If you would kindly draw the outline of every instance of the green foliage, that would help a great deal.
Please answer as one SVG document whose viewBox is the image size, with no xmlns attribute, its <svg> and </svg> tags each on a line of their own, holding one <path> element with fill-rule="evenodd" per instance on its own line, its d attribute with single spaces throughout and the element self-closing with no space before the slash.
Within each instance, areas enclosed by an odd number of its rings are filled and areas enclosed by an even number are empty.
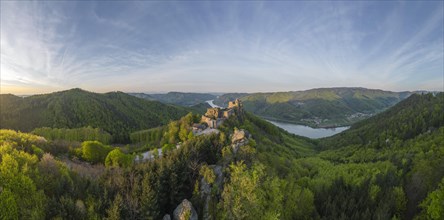
<svg viewBox="0 0 444 220">
<path fill-rule="evenodd" d="M 351 128 L 332 137 L 326 138 L 321 142 L 323 149 L 340 147 L 355 144 L 362 145 L 374 148 L 378 148 L 391 147 L 400 141 L 413 138 L 422 133 L 434 130 L 444 125 L 444 93 L 440 93 L 435 96 L 431 94 L 419 95 L 413 95 L 392 108 L 384 112 L 373 117 L 355 124 Z"/>
<path fill-rule="evenodd" d="M 134 159 L 131 155 L 127 155 L 123 153 L 122 152 L 119 148 L 116 148 L 108 153 L 105 160 L 105 166 L 110 167 L 127 167 L 131 165 Z"/>
<path fill-rule="evenodd" d="M 150 145 L 165 146 L 164 144 L 175 145 L 180 142 L 184 142 L 193 138 L 194 136 L 191 128 L 192 124 L 198 122 L 200 119 L 199 115 L 189 113 L 177 121 L 171 121 L 167 126 L 135 132 L 130 135 L 132 143 L 141 143 Z"/>
<path fill-rule="evenodd" d="M 37 147 L 34 145 L 31 146 L 32 152 L 32 153 L 36 154 L 38 157 L 42 157 L 44 153 L 44 151 L 38 147 Z"/>
<path fill-rule="evenodd" d="M 13 193 L 8 189 L 2 189 L 0 192 L 0 219 L 19 219 L 19 209 L 17 205 L 14 193 Z"/>
<path fill-rule="evenodd" d="M 388 162 L 396 166 L 386 171 L 379 166 L 376 177 L 396 184 L 392 184 L 373 182 L 375 176 L 362 177 L 369 179 L 369 201 L 367 207 L 377 204 L 381 204 L 381 200 L 385 201 L 384 205 L 379 205 L 372 217 L 399 218 L 407 215 L 411 218 L 416 214 L 420 203 L 438 184 L 444 175 L 444 149 L 438 146 L 444 146 L 444 128 L 443 103 L 444 93 L 435 94 L 413 95 L 387 111 L 367 120 L 358 123 L 348 130 L 338 135 L 322 140 L 321 144 L 323 148 L 330 148 L 334 149 L 321 152 L 319 156 L 336 164 L 341 164 L 334 167 L 347 166 L 356 163 L 366 165 Z M 367 173 L 374 172 L 374 168 L 367 167 Z M 427 211 L 423 211 L 419 218 L 425 218 Z M 359 175 L 353 174 L 354 179 L 359 179 Z M 385 206 L 386 212 L 379 208 Z M 384 199 L 385 195 L 391 195 Z"/>
<path fill-rule="evenodd" d="M 0 129 L 0 145 L 7 144 L 9 144 L 16 148 L 16 149 L 25 151 L 31 153 L 35 150 L 39 151 L 38 150 L 34 148 L 33 150 L 33 146 L 47 147 L 46 146 L 48 141 L 44 138 L 39 136 L 26 133 L 17 132 L 13 130 Z"/>
<path fill-rule="evenodd" d="M 241 152 L 237 155 L 242 157 L 242 153 L 248 153 L 244 155 L 248 157 L 252 154 L 268 168 L 266 169 L 273 170 L 281 176 L 284 176 L 291 172 L 291 168 L 289 166 L 289 161 L 293 160 L 300 157 L 305 156 L 314 155 L 314 150 L 315 142 L 307 138 L 300 137 L 290 134 L 284 130 L 277 127 L 272 124 L 249 113 L 245 113 L 245 118 L 242 124 L 238 124 L 228 125 L 232 127 L 238 126 L 250 132 L 253 138 L 249 143 L 249 147 L 241 148 Z M 248 158 L 240 158 L 244 160 Z"/>
<path fill-rule="evenodd" d="M 200 170 L 199 174 L 202 176 L 203 176 L 204 180 L 209 184 L 213 184 L 215 180 L 216 177 L 212 169 L 207 166 L 208 165 L 203 165 Z"/>
<path fill-rule="evenodd" d="M 429 219 L 437 219 L 435 220 L 442 219 L 444 216 L 444 177 L 436 190 L 429 193 L 425 200 L 419 205 L 424 209 L 422 215 L 427 217 Z"/>
<path fill-rule="evenodd" d="M 38 160 L 35 155 L 31 155 L 23 151 L 19 151 L 15 149 L 9 143 L 3 143 L 0 147 L 0 190 L 0 198 L 2 198 L 0 205 L 0 210 L 5 211 L 1 213 L 2 217 L 13 219 L 40 219 L 45 217 L 45 197 L 42 191 L 37 188 L 35 182 L 32 177 L 39 174 L 30 168 L 34 167 Z"/>
<path fill-rule="evenodd" d="M 144 143 L 152 145 L 159 145 L 163 135 L 165 131 L 165 127 L 157 127 L 159 128 L 154 128 L 145 130 L 137 131 L 130 134 L 130 137 L 131 143 Z"/>
<path fill-rule="evenodd" d="M 73 180 L 69 173 L 68 169 L 65 164 L 61 162 L 56 160 L 51 154 L 45 153 L 40 160 L 37 165 L 38 170 L 42 178 L 37 178 L 36 181 L 42 190 L 50 197 L 58 197 L 62 196 L 65 192 L 70 192 L 74 185 Z"/>
<path fill-rule="evenodd" d="M 396 216 L 398 217 L 402 216 L 405 211 L 407 203 L 407 198 L 404 191 L 402 187 L 398 186 L 399 187 L 394 187 L 392 193 L 394 201 L 395 199 L 395 204 Z"/>
<path fill-rule="evenodd" d="M 110 144 L 112 141 L 112 136 L 108 133 L 98 128 L 87 127 L 81 128 L 68 129 L 62 128 L 51 128 L 45 127 L 43 128 L 37 128 L 32 131 L 32 133 L 40 136 L 44 137 L 49 140 L 57 140 L 76 141 L 80 142 L 87 141 L 95 141 L 93 140 L 99 141 L 105 144 Z"/>
<path fill-rule="evenodd" d="M 64 91 L 43 95 L 36 95 L 22 98 L 11 95 L 0 95 L 0 113 L 1 128 L 6 128 L 20 130 L 29 132 L 34 129 L 43 127 L 60 128 L 78 128 L 90 126 L 97 128 L 101 128 L 113 136 L 114 141 L 120 143 L 129 141 L 129 134 L 134 131 L 156 127 L 166 124 L 171 120 L 177 119 L 189 112 L 181 107 L 176 107 L 160 103 L 156 101 L 150 101 L 142 99 L 120 92 L 114 92 L 103 94 L 92 93 L 78 89 Z"/>
<path fill-rule="evenodd" d="M 207 109 L 211 107 L 208 103 L 204 102 L 206 103 L 202 103 L 195 105 L 193 105 L 189 107 L 192 111 L 192 112 L 203 115 L 204 114 L 206 113 Z"/>
<path fill-rule="evenodd" d="M 443 219 L 444 153 L 444 128 L 440 118 L 443 107 L 436 99 L 444 97 L 438 93 L 435 97 L 431 95 L 414 96 L 394 107 L 398 112 L 384 113 L 369 120 L 363 126 L 371 130 L 360 130 L 361 136 L 346 134 L 344 141 L 336 137 L 320 141 L 328 150 L 319 152 L 315 150 L 319 142 L 290 134 L 249 113 L 228 119 L 219 129 L 221 133 L 197 136 L 190 135 L 191 125 L 200 119 L 197 115 L 190 114 L 177 121 L 172 121 L 166 126 L 134 133 L 131 139 L 140 146 L 154 148 L 164 146 L 162 155 L 148 161 L 133 163 L 132 156 L 124 153 L 130 147 L 112 148 L 97 141 L 85 141 L 79 148 L 69 147 L 71 153 L 95 164 L 68 158 L 64 153 L 50 154 L 64 140 L 50 141 L 35 135 L 0 129 L 0 219 L 160 219 L 167 213 L 171 214 L 182 200 L 191 198 L 200 218 L 205 214 L 212 219 L 410 219 Z M 424 119 L 424 125 L 415 118 L 412 123 L 421 125 L 406 129 L 410 136 L 395 132 L 396 128 L 386 124 L 390 130 L 376 129 L 378 123 L 393 122 L 402 120 L 409 125 L 411 117 L 419 116 Z M 248 130 L 248 143 L 241 146 L 233 146 L 230 141 L 235 128 Z M 371 144 L 360 139 L 367 138 L 374 143 L 381 137 L 386 138 L 390 133 L 390 144 Z M 269 99 L 274 103 L 292 98 L 288 94 L 279 93 Z M 329 101 L 340 99 L 332 92 L 319 92 L 318 96 L 326 96 Z M 369 94 L 353 93 L 354 98 L 364 99 Z M 102 163 L 106 165 L 113 169 L 105 169 Z M 202 184 L 202 176 L 208 184 Z"/>
<path fill-rule="evenodd" d="M 97 141 L 86 141 L 81 144 L 82 151 L 82 158 L 87 161 L 93 163 L 104 163 L 107 156 L 110 151 L 112 150 L 111 147 L 104 145 L 101 143 Z"/>
<path fill-rule="evenodd" d="M 251 172 L 246 171 L 246 165 L 242 163 L 230 165 L 230 182 L 224 186 L 224 190 L 222 194 L 222 199 L 220 204 L 220 208 L 223 209 L 223 219 L 245 219 L 248 217 L 252 219 L 257 219 L 262 215 L 259 205 L 260 201 L 260 195 L 258 192 L 257 188 L 259 188 L 259 181 L 263 174 L 262 170 L 251 171 Z"/>
<path fill-rule="evenodd" d="M 161 149 L 162 149 L 162 153 L 166 153 L 171 151 L 177 148 L 176 147 L 174 144 L 164 144 Z"/>
<path fill-rule="evenodd" d="M 120 214 L 123 204 L 122 205 L 123 201 L 122 196 L 119 194 L 117 194 L 111 206 L 107 211 L 108 217 L 105 219 L 110 220 L 120 220 L 121 218 L 121 214 Z"/>
<path fill-rule="evenodd" d="M 292 181 L 287 180 L 287 184 L 285 187 L 284 196 L 283 203 L 284 201 L 283 208 L 283 212 L 282 219 L 312 219 L 315 211 L 314 200 L 314 194 L 307 188 L 303 188 Z"/>
<path fill-rule="evenodd" d="M 279 219 L 282 211 L 282 207 L 283 195 L 280 188 L 281 184 L 280 180 L 276 178 L 267 178 L 265 174 L 265 170 L 263 166 L 259 164 L 256 164 L 249 169 L 247 167 L 244 163 L 240 162 L 235 164 L 230 164 L 230 181 L 225 184 L 221 200 L 219 206 L 222 211 L 220 217 L 223 219 L 259 219 L 263 218 L 268 219 Z"/>
</svg>

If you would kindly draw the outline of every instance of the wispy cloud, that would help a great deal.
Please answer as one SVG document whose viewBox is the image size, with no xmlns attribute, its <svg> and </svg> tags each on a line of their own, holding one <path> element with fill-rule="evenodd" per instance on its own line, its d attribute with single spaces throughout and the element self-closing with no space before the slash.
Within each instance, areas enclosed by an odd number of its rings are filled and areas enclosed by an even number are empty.
<svg viewBox="0 0 444 220">
<path fill-rule="evenodd" d="M 410 90 L 421 89 L 442 90 L 443 66 L 443 2 L 362 2 L 347 4 L 340 2 L 187 2 L 106 2 L 1 2 L 1 92 L 7 92 L 9 87 L 38 88 L 34 92 L 39 92 L 42 88 L 61 89 L 76 87 L 97 91 L 119 90 L 130 91 L 235 91 L 283 91 L 305 89 L 316 87 L 349 86 L 373 87 L 391 90 Z"/>
</svg>

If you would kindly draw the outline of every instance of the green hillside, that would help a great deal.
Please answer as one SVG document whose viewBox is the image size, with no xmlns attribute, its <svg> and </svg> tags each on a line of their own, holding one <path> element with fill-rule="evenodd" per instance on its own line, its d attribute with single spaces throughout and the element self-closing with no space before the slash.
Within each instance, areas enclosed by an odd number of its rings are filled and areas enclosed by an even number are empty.
<svg viewBox="0 0 444 220">
<path fill-rule="evenodd" d="M 120 92 L 113 92 L 102 94 L 88 92 L 80 89 L 74 89 L 65 91 L 42 95 L 36 95 L 23 98 L 12 95 L 0 95 L 1 111 L 1 128 L 5 128 L 25 131 L 29 132 L 36 128 L 44 127 L 61 128 L 77 128 L 90 126 L 103 129 L 115 137 L 115 141 L 122 142 L 127 141 L 129 133 L 136 130 L 144 129 L 166 124 L 171 120 L 177 119 L 186 114 L 188 111 L 182 108 L 168 105 L 153 101 L 148 101 Z"/>
<path fill-rule="evenodd" d="M 248 112 L 232 116 L 225 121 L 216 132 L 199 135 L 193 133 L 192 126 L 200 120 L 200 115 L 191 113 L 164 126 L 131 133 L 132 146 L 109 146 L 96 141 L 86 141 L 78 145 L 68 146 L 35 135 L 0 129 L 0 218 L 11 219 L 48 219 L 69 217 L 75 219 L 161 219 L 167 215 L 173 215 L 175 209 L 187 198 L 194 209 L 183 212 L 185 216 L 193 215 L 204 219 L 442 219 L 444 215 L 443 201 L 444 189 L 444 129 L 443 114 L 444 93 L 435 94 L 413 95 L 384 112 L 358 123 L 344 133 L 328 138 L 317 140 L 295 136 Z M 144 161 L 134 161 L 140 154 L 137 148 L 146 144 L 153 157 Z M 40 130 L 44 133 L 67 132 L 66 139 L 90 127 L 77 130 Z M 376 141 L 382 137 L 390 141 Z"/>
<path fill-rule="evenodd" d="M 211 94 L 205 93 L 192 93 L 172 92 L 168 92 L 170 93 L 162 94 L 156 94 L 134 93 L 130 93 L 130 96 L 131 95 L 149 100 L 156 100 L 165 103 L 179 105 L 188 107 L 203 103 L 204 102 L 208 100 L 212 100 L 216 98 L 216 96 Z"/>
<path fill-rule="evenodd" d="M 201 114 L 203 115 L 207 110 L 207 109 L 211 107 L 208 103 L 204 102 L 206 103 L 202 103 L 195 105 L 189 107 L 192 111 L 196 113 Z"/>
<path fill-rule="evenodd" d="M 392 173 L 392 184 L 397 182 L 405 194 L 403 213 L 398 216 L 404 219 L 412 219 L 416 215 L 417 219 L 442 219 L 444 215 L 443 197 L 439 197 L 439 194 L 444 195 L 443 187 L 444 173 L 444 93 L 437 94 L 413 95 L 386 111 L 371 118 L 362 121 L 354 125 L 348 130 L 337 135 L 320 140 L 320 149 L 329 149 L 317 155 L 321 159 L 340 166 L 351 164 L 367 165 L 381 163 L 386 163 L 395 168 L 396 174 Z M 377 190 L 384 191 L 383 187 Z"/>
<path fill-rule="evenodd" d="M 356 144 L 368 146 L 372 147 L 385 145 L 389 146 L 403 140 L 407 140 L 413 138 L 422 133 L 434 131 L 444 125 L 444 93 L 440 93 L 433 95 L 432 93 L 423 95 L 415 94 L 397 104 L 393 107 L 375 116 L 352 125 L 350 129 L 331 137 L 325 138 L 321 141 L 324 148 L 336 148 L 347 145 Z"/>
<path fill-rule="evenodd" d="M 300 157 L 313 154 L 313 144 L 309 139 L 296 137 L 255 116 L 249 114 L 231 118 L 220 128 L 220 132 L 202 136 L 182 135 L 188 133 L 191 125 L 200 119 L 199 115 L 190 113 L 177 121 L 173 121 L 161 128 L 134 133 L 134 139 L 150 141 L 142 136 L 152 137 L 150 144 L 159 143 L 158 147 L 162 146 L 163 155 L 154 160 L 133 164 L 134 155 L 124 153 L 117 147 L 104 145 L 96 141 L 85 141 L 77 148 L 61 151 L 56 142 L 48 141 L 39 136 L 7 130 L 0 130 L 0 178 L 5 181 L 0 181 L 0 218 L 8 218 L 28 219 L 33 217 L 41 219 L 62 218 L 68 216 L 74 219 L 100 219 L 104 218 L 131 219 L 161 219 L 167 213 L 172 214 L 177 205 L 186 198 L 192 201 L 198 212 L 199 218 L 203 217 L 204 202 L 199 194 L 200 189 L 199 184 L 202 177 L 209 178 L 214 174 L 208 167 L 215 166 L 227 168 L 222 170 L 229 177 L 229 170 L 237 166 L 247 173 L 251 166 L 258 170 L 256 186 L 250 184 L 246 186 L 249 192 L 260 193 L 261 204 L 254 201 L 260 208 L 247 215 L 265 213 L 277 217 L 280 213 L 275 213 L 274 206 L 279 206 L 279 212 L 283 211 L 283 201 L 266 200 L 265 193 L 269 186 L 274 190 L 278 190 L 277 194 L 282 195 L 281 180 L 272 173 L 280 173 L 285 176 L 292 171 L 285 165 L 290 161 Z M 214 195 L 208 200 L 214 204 L 209 210 L 214 218 L 233 219 L 228 214 L 232 208 L 228 199 L 229 193 L 222 193 L 214 183 L 213 189 Z M 231 137 L 237 129 L 247 129 L 251 135 L 247 144 L 240 146 L 237 152 L 233 150 Z M 233 182 L 217 182 L 222 187 L 225 183 L 227 190 Z M 225 207 L 215 213 L 217 203 Z M 33 172 L 19 172 L 26 168 L 30 168 Z M 243 180 L 252 180 L 248 174 Z M 180 143 L 180 148 L 176 149 L 176 143 Z M 266 172 L 274 176 L 268 178 Z M 225 199 L 218 202 L 220 196 Z M 25 206 L 27 209 L 18 209 Z"/>
<path fill-rule="evenodd" d="M 406 92 L 401 93 L 361 88 L 322 88 L 303 91 L 267 93 L 239 94 L 226 94 L 218 98 L 215 103 L 219 105 L 228 97 L 233 98 L 240 98 L 243 102 L 246 110 L 265 118 L 272 120 L 308 125 L 314 127 L 323 127 L 349 125 L 384 110 L 409 96 L 412 93 Z"/>
</svg>

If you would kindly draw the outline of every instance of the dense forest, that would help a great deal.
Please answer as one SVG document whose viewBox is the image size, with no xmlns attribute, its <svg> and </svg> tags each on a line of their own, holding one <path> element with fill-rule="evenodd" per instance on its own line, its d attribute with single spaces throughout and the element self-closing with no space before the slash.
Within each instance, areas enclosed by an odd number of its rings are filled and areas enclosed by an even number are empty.
<svg viewBox="0 0 444 220">
<path fill-rule="evenodd" d="M 393 92 L 361 88 L 322 88 L 303 91 L 280 92 L 270 93 L 253 93 L 249 94 L 243 93 L 231 93 L 220 96 L 215 100 L 216 105 L 225 106 L 228 100 L 232 100 L 239 97 L 243 102 L 246 110 L 267 119 L 306 125 L 314 127 L 323 127 L 349 125 L 363 119 L 367 118 L 373 114 L 380 112 L 390 107 L 409 96 L 411 92 Z"/>
<path fill-rule="evenodd" d="M 65 91 L 42 95 L 36 95 L 23 98 L 8 94 L 4 94 L 0 95 L 1 124 L 0 128 L 12 129 L 29 132 L 37 128 L 45 127 L 58 128 L 79 128 L 89 126 L 102 129 L 112 135 L 115 142 L 127 142 L 129 138 L 129 133 L 139 130 L 155 127 L 166 124 L 171 120 L 176 120 L 188 113 L 188 110 L 183 108 L 164 104 L 156 101 L 149 101 L 134 97 L 121 92 L 112 92 L 104 94 L 93 93 L 78 89 L 73 89 Z"/>
<path fill-rule="evenodd" d="M 323 148 L 336 148 L 354 144 L 358 144 L 363 146 L 376 148 L 384 146 L 391 146 L 405 140 L 413 138 L 420 134 L 433 131 L 444 125 L 444 95 L 441 93 L 435 95 L 431 94 L 420 95 L 415 94 L 397 105 L 380 114 L 352 125 L 351 129 L 332 137 L 326 138 L 322 141 Z"/>
<path fill-rule="evenodd" d="M 199 135 L 192 130 L 194 125 L 199 122 L 200 116 L 190 113 L 179 119 L 155 128 L 133 132 L 129 135 L 131 144 L 126 146 L 103 143 L 92 134 L 90 140 L 69 139 L 70 135 L 53 137 L 63 130 L 35 129 L 34 134 L 5 130 L 0 130 L 0 219 L 163 219 L 168 217 L 186 219 L 197 217 L 201 219 L 442 219 L 444 215 L 444 93 L 439 94 L 413 95 L 383 113 L 356 124 L 344 133 L 317 141 L 290 134 L 248 112 L 232 116 L 215 132 Z M 154 158 L 142 161 L 136 159 L 142 155 L 137 149 L 142 146 L 153 153 Z M 101 131 L 86 127 L 84 130 L 92 133 Z M 75 133 L 81 139 L 80 131 L 65 131 Z M 65 142 L 55 141 L 59 138 L 67 138 Z"/>
<path fill-rule="evenodd" d="M 39 128 L 34 129 L 31 133 L 41 136 L 49 140 L 55 141 L 59 140 L 71 142 L 81 142 L 89 140 L 96 140 L 106 144 L 110 144 L 113 140 L 112 135 L 107 132 L 103 131 L 102 129 L 89 127 L 77 128 L 70 129 L 62 128 L 54 128 L 45 127 Z"/>
</svg>

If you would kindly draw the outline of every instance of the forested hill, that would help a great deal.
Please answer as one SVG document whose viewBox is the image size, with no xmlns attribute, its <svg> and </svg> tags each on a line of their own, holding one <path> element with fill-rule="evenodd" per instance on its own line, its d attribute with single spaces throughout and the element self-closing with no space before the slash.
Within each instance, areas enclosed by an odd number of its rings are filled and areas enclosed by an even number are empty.
<svg viewBox="0 0 444 220">
<path fill-rule="evenodd" d="M 403 206 L 396 215 L 403 219 L 440 219 L 444 218 L 444 209 L 442 205 L 444 193 L 444 107 L 444 93 L 430 94 L 415 94 L 386 111 L 373 117 L 355 124 L 348 130 L 332 137 L 321 139 L 319 144 L 322 151 L 317 155 L 322 159 L 334 163 L 336 167 L 358 165 L 367 167 L 367 173 L 371 173 L 371 165 L 385 163 L 395 168 L 395 172 L 386 177 L 391 177 L 383 181 L 377 178 L 378 186 L 370 186 L 368 197 L 375 198 L 373 194 L 386 195 L 391 187 L 400 187 L 398 195 L 392 194 L 392 198 L 381 199 L 385 204 L 380 207 L 388 206 L 392 203 L 399 207 Z M 358 196 L 342 196 L 341 201 L 337 201 L 336 205 L 344 204 L 349 200 L 351 208 L 356 198 L 365 198 L 360 192 Z"/>
<path fill-rule="evenodd" d="M 348 125 L 368 117 L 392 106 L 412 94 L 409 92 L 393 92 L 380 90 L 360 88 L 321 88 L 302 91 L 298 91 L 267 93 L 237 94 L 225 94 L 217 99 L 215 103 L 219 105 L 224 105 L 227 97 L 232 98 L 239 98 L 243 101 L 245 109 L 268 119 L 288 122 L 307 125 L 314 127 L 323 127 L 344 125 Z"/>
<path fill-rule="evenodd" d="M 0 120 L 0 127 L 24 131 L 31 131 L 36 128 L 42 127 L 63 128 L 74 128 L 90 126 L 94 127 L 101 128 L 113 135 L 115 140 L 119 142 L 126 141 L 130 132 L 142 129 L 150 128 L 165 124 L 172 120 L 176 120 L 188 112 L 186 109 L 165 104 L 155 101 L 150 101 L 142 99 L 120 92 L 113 92 L 102 94 L 89 92 L 79 89 L 70 90 L 42 95 L 36 95 L 23 98 L 8 94 L 0 96 L 0 107 L 1 113 Z"/>
<path fill-rule="evenodd" d="M 110 146 L 90 140 L 71 146 L 34 135 L 8 130 L 0 130 L 0 213 L 0 219 L 116 219 L 166 219 L 181 216 L 205 219 L 444 219 L 444 209 L 442 203 L 444 196 L 444 127 L 442 122 L 443 102 L 444 94 L 414 95 L 380 115 L 362 122 L 350 129 L 350 133 L 365 131 L 360 129 L 370 129 L 375 138 L 387 133 L 393 134 L 388 141 L 372 145 L 356 142 L 344 142 L 342 147 L 316 152 L 313 148 L 330 140 L 334 144 L 341 136 L 315 141 L 293 135 L 254 115 L 244 111 L 229 118 L 215 131 L 204 134 L 194 130 L 195 123 L 200 122 L 200 116 L 191 113 L 162 127 L 136 132 L 131 135 L 133 144 L 125 146 Z M 407 136 L 401 131 L 399 136 L 396 129 L 412 122 L 420 124 L 419 128 L 428 128 Z M 147 146 L 152 156 L 143 160 L 145 154 L 137 154 L 139 146 Z M 13 101 L 21 99 L 13 96 L 4 96 Z M 358 136 L 345 136 L 341 138 L 353 140 Z M 380 124 L 388 129 L 373 129 Z"/>
<path fill-rule="evenodd" d="M 390 145 L 396 142 L 413 138 L 420 134 L 433 131 L 444 125 L 444 93 L 440 93 L 434 94 L 430 93 L 425 95 L 415 94 L 404 100 L 386 111 L 375 116 L 359 122 L 353 125 L 350 129 L 331 137 L 320 140 L 324 148 L 336 148 L 353 144 L 357 144 L 374 147 L 384 145 Z"/>
<path fill-rule="evenodd" d="M 206 93 L 192 93 L 172 92 L 168 92 L 170 93 L 162 94 L 156 94 L 134 93 L 128 93 L 131 95 L 149 100 L 156 100 L 165 103 L 179 105 L 188 107 L 196 105 L 203 103 L 208 100 L 212 100 L 216 98 L 216 96 L 212 94 Z"/>
</svg>

